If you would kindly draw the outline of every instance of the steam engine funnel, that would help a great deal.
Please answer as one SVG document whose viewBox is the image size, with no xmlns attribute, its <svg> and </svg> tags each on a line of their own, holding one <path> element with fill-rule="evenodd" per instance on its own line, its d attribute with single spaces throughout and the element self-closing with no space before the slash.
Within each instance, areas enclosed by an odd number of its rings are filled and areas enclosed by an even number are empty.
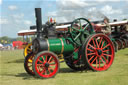
<svg viewBox="0 0 128 85">
<path fill-rule="evenodd" d="M 41 8 L 35 8 L 35 12 L 36 20 L 37 32 L 37 38 L 42 38 L 42 32 L 41 34 L 42 30 L 42 21 L 41 12 Z"/>
</svg>

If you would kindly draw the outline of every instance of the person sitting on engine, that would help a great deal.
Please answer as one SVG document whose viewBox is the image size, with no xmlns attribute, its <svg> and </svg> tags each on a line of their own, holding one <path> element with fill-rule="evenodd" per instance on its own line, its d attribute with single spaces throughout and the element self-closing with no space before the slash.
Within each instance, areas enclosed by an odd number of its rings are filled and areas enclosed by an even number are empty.
<svg viewBox="0 0 128 85">
<path fill-rule="evenodd" d="M 111 25 L 110 27 L 108 18 L 104 18 L 104 24 L 106 25 L 104 29 L 101 30 L 102 32 L 108 35 L 112 34 L 111 33 Z"/>
</svg>

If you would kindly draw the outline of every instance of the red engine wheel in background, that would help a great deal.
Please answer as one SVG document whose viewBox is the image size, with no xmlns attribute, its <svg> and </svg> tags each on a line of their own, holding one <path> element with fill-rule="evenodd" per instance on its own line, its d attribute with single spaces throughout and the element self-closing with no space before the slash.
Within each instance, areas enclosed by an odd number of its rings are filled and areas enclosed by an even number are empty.
<svg viewBox="0 0 128 85">
<path fill-rule="evenodd" d="M 119 51 L 118 50 L 118 44 L 115 40 L 113 43 L 114 44 L 115 52 Z"/>
<path fill-rule="evenodd" d="M 123 44 L 121 40 L 119 39 L 116 40 L 116 41 L 118 44 L 118 50 L 122 49 L 123 48 Z"/>
<path fill-rule="evenodd" d="M 85 42 L 83 47 L 84 47 L 83 51 L 83 55 L 85 58 L 85 64 L 87 64 L 89 68 L 95 71 L 103 71 L 108 69 L 112 64 L 114 59 L 114 55 L 115 51 L 114 50 L 114 46 L 112 42 L 109 38 L 109 37 L 103 34 L 93 34 L 95 35 L 90 36 L 88 40 L 86 41 L 88 42 Z"/>
<path fill-rule="evenodd" d="M 127 47 L 127 43 L 126 39 L 121 39 L 123 43 L 123 49 Z"/>
<path fill-rule="evenodd" d="M 54 77 L 59 70 L 59 62 L 58 57 L 53 53 L 48 51 L 45 51 L 41 52 L 38 54 L 37 55 L 34 59 L 33 64 L 33 70 L 38 77 L 43 78 L 49 78 Z"/>
<path fill-rule="evenodd" d="M 128 39 L 127 41 L 127 49 L 128 47 Z"/>
</svg>

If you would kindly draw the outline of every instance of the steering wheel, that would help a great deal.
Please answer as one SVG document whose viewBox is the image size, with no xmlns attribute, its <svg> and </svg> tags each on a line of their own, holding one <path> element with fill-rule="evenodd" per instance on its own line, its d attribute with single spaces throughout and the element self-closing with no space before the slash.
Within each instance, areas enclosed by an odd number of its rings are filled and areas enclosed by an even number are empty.
<svg viewBox="0 0 128 85">
<path fill-rule="evenodd" d="M 94 32 L 93 26 L 91 24 L 87 19 L 83 18 L 79 18 L 77 19 L 76 19 L 73 21 L 69 30 L 71 37 L 71 38 L 76 44 L 80 46 L 81 45 L 82 45 L 87 37 L 88 36 L 91 34 L 95 33 Z"/>
</svg>

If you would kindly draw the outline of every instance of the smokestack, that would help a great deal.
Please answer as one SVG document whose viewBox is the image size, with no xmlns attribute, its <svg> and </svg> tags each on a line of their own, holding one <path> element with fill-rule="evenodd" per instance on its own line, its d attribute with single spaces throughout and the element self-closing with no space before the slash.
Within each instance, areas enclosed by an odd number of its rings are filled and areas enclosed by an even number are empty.
<svg viewBox="0 0 128 85">
<path fill-rule="evenodd" d="M 42 38 L 42 21 L 41 12 L 41 8 L 35 8 L 35 12 L 36 20 L 37 32 L 37 36 L 38 38 Z"/>
</svg>

